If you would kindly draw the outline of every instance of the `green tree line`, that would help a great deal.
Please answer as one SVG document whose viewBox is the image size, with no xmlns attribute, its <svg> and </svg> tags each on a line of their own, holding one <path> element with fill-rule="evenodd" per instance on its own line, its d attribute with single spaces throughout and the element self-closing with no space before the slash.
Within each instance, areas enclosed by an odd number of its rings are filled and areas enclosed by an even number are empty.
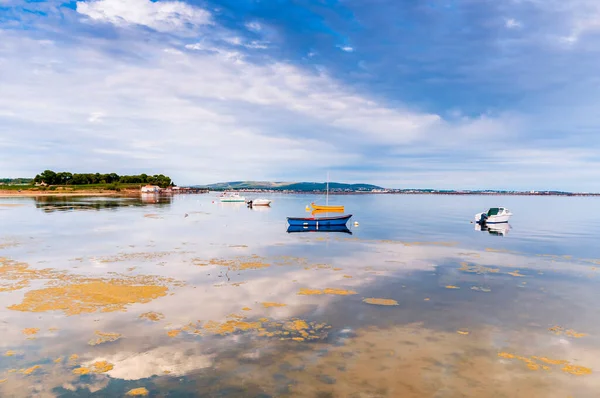
<svg viewBox="0 0 600 398">
<path fill-rule="evenodd" d="M 49 185 L 77 185 L 100 184 L 114 184 L 118 183 L 129 184 L 133 184 L 137 183 L 144 184 L 157 185 L 163 188 L 174 185 L 170 177 L 161 174 L 155 175 L 148 175 L 144 174 L 136 175 L 125 175 L 121 176 L 115 173 L 106 174 L 94 173 L 83 173 L 55 172 L 51 170 L 47 170 L 35 176 L 34 183 L 45 183 Z"/>
<path fill-rule="evenodd" d="M 0 183 L 3 184 L 28 184 L 32 183 L 33 179 L 29 178 L 0 178 Z"/>
</svg>

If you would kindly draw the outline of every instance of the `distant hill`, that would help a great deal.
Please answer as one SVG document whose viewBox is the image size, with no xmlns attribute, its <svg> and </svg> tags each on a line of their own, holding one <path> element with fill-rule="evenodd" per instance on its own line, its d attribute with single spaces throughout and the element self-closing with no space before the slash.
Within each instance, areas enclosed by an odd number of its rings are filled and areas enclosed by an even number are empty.
<svg viewBox="0 0 600 398">
<path fill-rule="evenodd" d="M 326 183 L 308 182 L 277 182 L 255 181 L 235 181 L 233 182 L 224 182 L 198 187 L 208 188 L 212 190 L 228 190 L 251 189 L 260 189 L 282 191 L 282 190 L 301 191 L 307 192 L 314 191 L 326 191 Z M 350 184 L 330 182 L 329 187 L 330 191 L 370 191 L 374 189 L 384 189 L 378 186 L 367 184 Z"/>
</svg>

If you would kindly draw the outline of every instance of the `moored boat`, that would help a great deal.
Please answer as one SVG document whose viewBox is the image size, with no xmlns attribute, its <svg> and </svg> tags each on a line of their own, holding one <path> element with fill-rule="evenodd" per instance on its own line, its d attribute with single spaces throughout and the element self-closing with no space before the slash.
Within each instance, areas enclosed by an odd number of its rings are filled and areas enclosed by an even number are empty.
<svg viewBox="0 0 600 398">
<path fill-rule="evenodd" d="M 326 204 L 324 205 L 318 205 L 313 202 L 311 206 L 314 211 L 325 211 L 340 212 L 344 212 L 344 206 L 340 205 L 329 205 L 328 203 L 329 185 L 329 173 L 327 174 L 326 195 Z"/>
<path fill-rule="evenodd" d="M 340 212 L 344 212 L 344 206 L 326 205 L 318 205 L 314 203 L 310 203 L 313 210 L 318 211 L 325 211 Z"/>
<path fill-rule="evenodd" d="M 351 214 L 347 215 L 334 217 L 317 217 L 319 218 L 311 217 L 288 217 L 287 220 L 290 226 L 312 227 L 313 226 L 318 228 L 325 226 L 325 227 L 332 226 L 345 226 L 347 222 L 352 216 Z"/>
<path fill-rule="evenodd" d="M 248 205 L 251 207 L 256 206 L 270 206 L 270 205 L 272 201 L 267 199 L 263 199 L 257 198 L 259 199 L 253 199 L 248 201 Z"/>
<path fill-rule="evenodd" d="M 479 224 L 488 224 L 507 223 L 512 214 L 508 209 L 501 207 L 491 208 L 486 212 L 479 213 L 474 216 L 474 221 Z"/>
<path fill-rule="evenodd" d="M 239 193 L 235 192 L 225 192 L 219 196 L 219 200 L 223 203 L 234 202 L 244 202 L 246 201 L 245 197 L 239 195 Z"/>
<path fill-rule="evenodd" d="M 312 209 L 311 214 L 313 217 L 318 214 L 322 214 L 337 213 L 342 213 L 345 211 L 341 210 L 333 209 L 335 210 L 313 210 Z"/>
</svg>

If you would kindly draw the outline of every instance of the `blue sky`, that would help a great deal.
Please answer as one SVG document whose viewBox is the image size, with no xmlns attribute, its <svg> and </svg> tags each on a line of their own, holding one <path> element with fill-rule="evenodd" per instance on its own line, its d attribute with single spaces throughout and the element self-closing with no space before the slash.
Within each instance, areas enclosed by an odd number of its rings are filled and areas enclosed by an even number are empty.
<svg viewBox="0 0 600 398">
<path fill-rule="evenodd" d="M 295 0 L 245 0 L 169 1 L 129 0 L 46 1 L 0 0 L 0 176 L 31 176 L 46 168 L 79 172 L 166 173 L 181 185 L 236 180 L 323 181 L 328 170 L 333 181 L 376 183 L 387 187 L 525 189 L 600 190 L 600 3 L 596 0 L 445 0 Z"/>
</svg>

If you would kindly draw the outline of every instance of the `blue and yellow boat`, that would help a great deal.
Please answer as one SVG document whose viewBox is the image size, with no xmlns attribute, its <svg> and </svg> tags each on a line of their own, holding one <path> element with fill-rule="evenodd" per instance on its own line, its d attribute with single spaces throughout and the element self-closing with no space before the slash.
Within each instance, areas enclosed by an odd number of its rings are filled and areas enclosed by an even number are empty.
<svg viewBox="0 0 600 398">
<path fill-rule="evenodd" d="M 347 222 L 352 216 L 351 214 L 347 215 L 331 217 L 288 217 L 287 219 L 289 226 L 314 227 L 318 228 L 318 227 L 341 226 L 345 226 Z"/>
</svg>

